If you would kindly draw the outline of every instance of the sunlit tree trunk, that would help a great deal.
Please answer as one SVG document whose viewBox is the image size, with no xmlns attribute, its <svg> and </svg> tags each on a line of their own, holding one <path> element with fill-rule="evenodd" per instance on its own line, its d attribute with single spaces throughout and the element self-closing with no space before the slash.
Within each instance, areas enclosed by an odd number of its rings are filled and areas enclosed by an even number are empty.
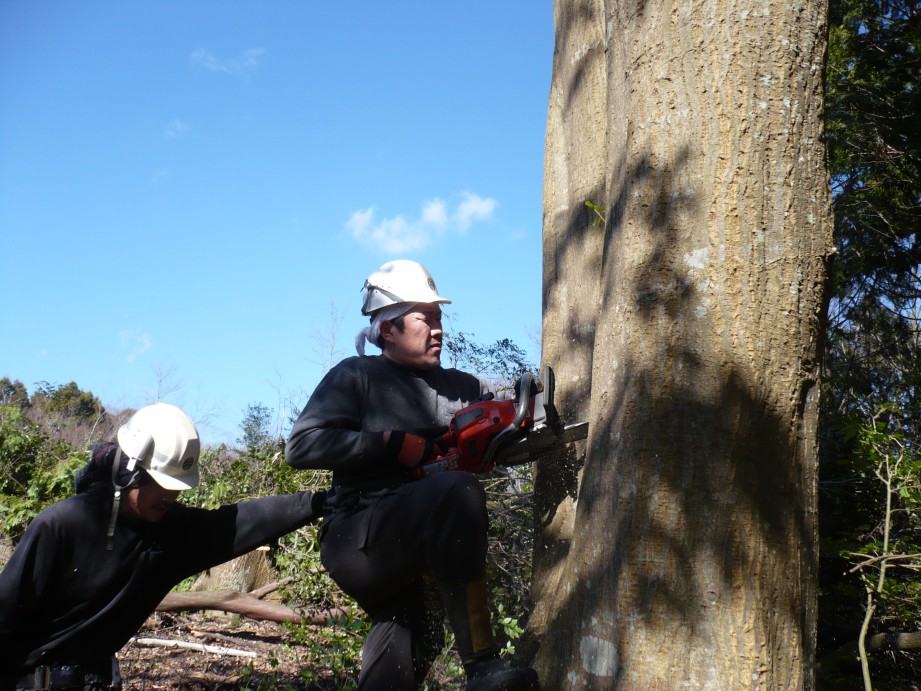
<svg viewBox="0 0 921 691">
<path fill-rule="evenodd" d="M 567 421 L 587 416 L 591 429 L 582 458 L 546 459 L 537 468 L 537 494 L 542 532 L 535 555 L 535 612 L 528 631 L 545 688 L 642 689 L 811 689 L 815 639 L 817 383 L 827 259 L 832 245 L 829 195 L 822 137 L 822 84 L 827 10 L 824 2 L 633 2 L 557 0 L 554 69 L 548 122 L 544 210 L 544 360 L 556 371 L 560 409 Z M 603 225 L 593 226 L 588 200 L 602 209 Z"/>
</svg>

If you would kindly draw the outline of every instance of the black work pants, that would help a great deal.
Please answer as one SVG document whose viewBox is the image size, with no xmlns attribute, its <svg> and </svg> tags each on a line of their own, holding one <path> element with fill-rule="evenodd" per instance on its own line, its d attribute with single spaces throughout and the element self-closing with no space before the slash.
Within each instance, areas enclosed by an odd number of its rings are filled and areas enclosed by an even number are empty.
<svg viewBox="0 0 921 691">
<path fill-rule="evenodd" d="M 447 472 L 398 487 L 369 506 L 354 512 L 341 512 L 326 519 L 321 546 L 322 562 L 341 589 L 354 598 L 367 613 L 373 624 L 363 651 L 359 689 L 388 690 L 415 689 L 420 685 L 444 642 L 443 611 L 437 598 L 432 598 L 432 581 L 468 582 L 484 577 L 488 522 L 484 490 L 475 475 L 463 472 Z"/>
</svg>

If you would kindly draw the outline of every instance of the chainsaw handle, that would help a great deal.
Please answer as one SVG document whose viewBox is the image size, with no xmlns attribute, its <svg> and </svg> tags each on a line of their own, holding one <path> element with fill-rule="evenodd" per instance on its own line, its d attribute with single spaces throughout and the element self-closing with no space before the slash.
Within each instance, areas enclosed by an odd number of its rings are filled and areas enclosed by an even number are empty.
<svg viewBox="0 0 921 691">
<path fill-rule="evenodd" d="M 524 372 L 519 380 L 519 391 L 518 406 L 515 419 L 510 426 L 516 429 L 520 426 L 529 413 L 530 395 L 531 386 L 533 381 L 533 375 L 529 372 Z"/>
<path fill-rule="evenodd" d="M 530 392 L 533 376 L 530 372 L 525 372 L 519 380 L 519 392 L 518 403 L 514 420 L 504 429 L 497 433 L 492 439 L 487 447 L 481 462 L 481 468 L 486 469 L 492 465 L 492 459 L 497 449 L 500 442 L 508 435 L 518 430 L 529 413 L 530 396 Z"/>
</svg>

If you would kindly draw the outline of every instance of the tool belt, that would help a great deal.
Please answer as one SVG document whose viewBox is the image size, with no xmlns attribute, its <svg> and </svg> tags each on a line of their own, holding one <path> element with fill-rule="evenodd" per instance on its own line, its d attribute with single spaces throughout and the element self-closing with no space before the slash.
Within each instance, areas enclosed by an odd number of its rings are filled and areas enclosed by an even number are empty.
<svg viewBox="0 0 921 691">
<path fill-rule="evenodd" d="M 32 672 L 24 675 L 17 680 L 15 688 L 19 691 L 120 691 L 122 687 L 117 659 L 113 656 L 110 661 L 106 660 L 97 664 L 79 665 L 56 664 L 36 666 Z"/>
</svg>

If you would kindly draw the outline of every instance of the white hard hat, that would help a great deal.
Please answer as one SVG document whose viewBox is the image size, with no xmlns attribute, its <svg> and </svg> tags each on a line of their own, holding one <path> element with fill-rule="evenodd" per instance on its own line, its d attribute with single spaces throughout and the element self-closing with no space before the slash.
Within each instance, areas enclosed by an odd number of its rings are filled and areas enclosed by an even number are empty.
<svg viewBox="0 0 921 691">
<path fill-rule="evenodd" d="M 199 484 L 199 470 L 200 440 L 194 422 L 182 409 L 167 403 L 156 403 L 138 410 L 117 432 L 118 443 L 123 453 L 129 457 L 129 470 L 136 464 L 144 469 L 162 488 L 174 490 L 191 489 Z"/>
<path fill-rule="evenodd" d="M 409 260 L 394 260 L 383 265 L 367 278 L 362 289 L 362 315 L 369 315 L 381 308 L 400 303 L 450 303 L 451 301 L 439 295 L 434 280 L 426 268 L 417 262 Z"/>
</svg>

